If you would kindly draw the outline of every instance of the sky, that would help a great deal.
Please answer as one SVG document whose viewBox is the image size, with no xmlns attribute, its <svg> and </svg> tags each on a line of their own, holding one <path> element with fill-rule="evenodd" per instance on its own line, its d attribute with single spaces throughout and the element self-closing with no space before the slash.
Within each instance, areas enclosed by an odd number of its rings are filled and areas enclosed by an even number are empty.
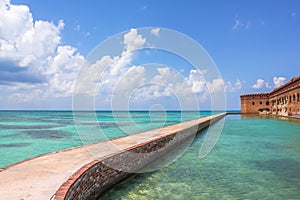
<svg viewBox="0 0 300 200">
<path fill-rule="evenodd" d="M 59 0 L 0 0 L 0 110 L 28 109 L 33 110 L 71 110 L 74 106 L 74 97 L 79 80 L 83 83 L 78 91 L 94 98 L 93 105 L 95 109 L 135 109 L 139 110 L 156 109 L 174 110 L 181 109 L 211 109 L 219 94 L 226 93 L 226 109 L 240 109 L 240 94 L 268 92 L 299 75 L 300 59 L 300 0 L 270 0 L 222 1 L 212 0 L 186 1 L 154 0 L 150 1 L 136 0 L 127 1 L 115 0 L 105 1 L 87 0 L 83 1 Z M 207 54 L 218 72 L 213 79 L 206 78 L 212 73 L 204 67 L 200 69 L 181 57 L 170 52 L 157 50 L 153 42 L 162 39 L 167 29 L 184 35 L 200 45 Z M 118 41 L 119 55 L 109 55 L 111 46 L 102 44 L 113 38 Z M 98 56 L 88 69 L 85 65 L 94 54 Z M 180 41 L 175 40 L 168 45 L 182 46 Z M 148 33 L 142 33 L 142 27 L 150 27 Z M 83 69 L 87 69 L 86 76 L 82 76 Z M 192 47 L 186 51 L 193 51 Z M 80 101 L 85 101 L 83 97 Z"/>
</svg>

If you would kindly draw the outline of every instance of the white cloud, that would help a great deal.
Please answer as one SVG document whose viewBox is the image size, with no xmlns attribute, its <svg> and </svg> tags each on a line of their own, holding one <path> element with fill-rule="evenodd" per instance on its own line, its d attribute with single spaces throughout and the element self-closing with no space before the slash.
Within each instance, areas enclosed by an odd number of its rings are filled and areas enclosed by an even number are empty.
<svg viewBox="0 0 300 200">
<path fill-rule="evenodd" d="M 214 79 L 212 82 L 208 82 L 207 85 L 208 88 L 210 93 L 215 94 L 219 92 L 223 92 L 225 87 L 224 88 L 224 83 L 223 79 L 219 78 L 216 78 L 218 79 Z"/>
<path fill-rule="evenodd" d="M 124 35 L 123 40 L 123 41 L 125 48 L 121 55 L 113 58 L 110 58 L 111 65 L 105 66 L 109 68 L 106 68 L 101 76 L 99 88 L 100 87 L 106 92 L 104 93 L 109 93 L 114 90 L 114 88 L 119 81 L 121 80 L 123 75 L 130 72 L 133 73 L 132 69 L 139 69 L 132 65 L 131 63 L 133 59 L 133 55 L 128 52 L 138 48 L 142 48 L 146 41 L 147 40 L 141 36 L 143 35 L 138 34 L 137 29 L 131 29 L 128 33 Z"/>
<path fill-rule="evenodd" d="M 191 88 L 194 93 L 199 93 L 204 92 L 207 88 L 206 89 L 206 84 L 205 79 L 204 79 L 200 70 L 190 70 L 190 73 L 188 78 L 186 78 L 187 83 L 189 84 Z"/>
<path fill-rule="evenodd" d="M 89 95 L 95 95 L 96 93 L 100 93 L 103 95 L 110 96 L 119 82 L 125 78 L 123 77 L 129 74 L 133 74 L 134 69 L 136 70 L 141 68 L 132 65 L 133 54 L 129 52 L 138 48 L 142 48 L 146 41 L 146 39 L 142 37 L 142 35 L 138 34 L 137 29 L 131 29 L 128 33 L 124 34 L 123 39 L 124 49 L 120 56 L 112 57 L 108 55 L 102 57 L 94 64 L 90 66 L 86 66 L 85 71 L 82 76 L 78 77 L 77 81 L 81 83 L 76 89 L 76 92 Z M 117 87 L 123 88 L 123 86 L 129 86 L 123 80 L 122 85 Z M 97 85 L 97 88 L 94 87 Z"/>
<path fill-rule="evenodd" d="M 86 70 L 86 74 L 77 78 L 77 74 L 82 65 L 84 58 L 74 47 L 67 45 L 62 45 L 61 40 L 61 32 L 64 27 L 64 22 L 61 20 L 57 23 L 39 20 L 35 20 L 27 5 L 11 5 L 9 1 L 0 1 L 0 62 L 9 60 L 12 64 L 10 69 L 0 69 L 12 73 L 18 73 L 20 71 L 29 77 L 38 77 L 41 79 L 35 82 L 20 80 L 13 80 L 13 84 L 2 85 L 1 87 L 11 94 L 9 100 L 21 103 L 28 103 L 45 99 L 48 97 L 60 97 L 71 96 L 73 91 L 76 79 L 83 82 L 77 90 L 85 94 L 94 94 L 98 92 L 106 98 L 114 92 L 118 97 L 119 101 L 125 100 L 123 97 L 131 95 L 137 87 L 141 86 L 143 90 L 135 96 L 144 100 L 156 98 L 169 97 L 173 95 L 182 97 L 186 105 L 194 105 L 191 100 L 195 94 L 199 96 L 203 96 L 207 95 L 207 86 L 213 94 L 223 90 L 224 83 L 220 78 L 207 83 L 202 75 L 207 71 L 191 70 L 188 77 L 184 77 L 179 73 L 169 67 L 163 67 L 157 68 L 155 74 L 147 74 L 145 66 L 135 66 L 132 64 L 133 54 L 128 52 L 144 47 L 146 40 L 136 29 L 132 29 L 124 35 L 123 41 L 124 49 L 121 55 L 116 57 L 104 56 L 92 65 L 81 70 Z M 160 29 L 156 28 L 151 31 L 151 34 L 159 37 Z M 99 88 L 92 87 L 97 83 Z M 81 26 L 77 26 L 78 32 Z"/>
<path fill-rule="evenodd" d="M 284 84 L 284 83 L 286 79 L 285 77 L 275 77 L 273 78 L 274 88 L 275 88 L 279 87 Z"/>
<path fill-rule="evenodd" d="M 5 7 L 9 6 L 10 2 L 10 0 L 1 0 L 0 3 L 0 8 L 3 7 Z"/>
<path fill-rule="evenodd" d="M 105 86 L 108 88 L 107 84 L 111 83 L 114 81 L 108 77 L 107 67 L 114 61 L 109 57 L 111 56 L 103 56 L 102 58 L 98 60 L 95 64 L 89 65 L 88 63 L 84 63 L 82 67 L 81 72 L 77 78 L 77 82 L 75 91 L 73 91 L 77 94 L 94 95 L 98 91 L 101 86 L 102 90 L 104 90 Z M 97 83 L 99 78 L 100 78 L 98 85 L 97 84 L 98 87 L 96 90 L 95 86 Z"/>
<path fill-rule="evenodd" d="M 130 99 L 137 102 L 142 101 L 156 100 L 162 98 L 173 97 L 181 99 L 185 105 L 186 106 L 197 98 L 196 93 L 200 98 L 204 99 L 203 96 L 207 97 L 208 95 L 205 81 L 201 74 L 196 70 L 191 70 L 188 77 L 183 77 L 181 74 L 169 67 L 156 67 L 156 73 L 152 74 L 152 70 L 147 71 L 144 66 L 133 66 L 123 70 L 117 77 L 110 73 L 106 73 L 105 78 L 101 78 L 101 82 L 102 82 L 100 95 L 112 96 L 114 102 L 119 102 L 119 106 L 123 104 L 127 105 L 127 101 Z M 215 80 L 212 84 L 213 92 L 219 91 L 219 82 Z"/>
<path fill-rule="evenodd" d="M 231 81 L 227 81 L 226 85 L 225 83 L 225 88 L 226 92 L 235 92 L 242 89 L 242 82 L 239 80 L 238 80 L 233 84 L 232 85 Z"/>
<path fill-rule="evenodd" d="M 167 67 L 163 67 L 165 68 L 157 68 L 158 74 L 159 75 L 154 76 L 151 82 L 157 83 L 157 84 L 165 86 L 165 89 L 161 91 L 157 91 L 156 97 L 157 95 L 162 96 L 169 96 L 170 94 L 170 90 L 174 92 L 174 94 L 179 95 L 185 95 L 189 93 L 192 93 L 192 91 L 190 87 L 187 83 L 185 79 L 177 72 L 171 68 Z"/>
<path fill-rule="evenodd" d="M 265 87 L 269 89 L 273 88 L 272 87 L 268 82 L 265 82 Z"/>
<path fill-rule="evenodd" d="M 131 29 L 130 32 L 124 35 L 124 39 L 123 44 L 124 42 L 126 52 L 134 51 L 135 49 L 142 48 L 144 45 L 146 41 L 146 39 L 142 37 L 143 36 L 137 33 L 137 29 Z"/>
<path fill-rule="evenodd" d="M 126 99 L 132 98 L 131 96 L 134 91 L 139 87 L 143 85 L 144 85 L 146 78 L 145 70 L 144 66 L 132 66 L 121 76 L 115 85 L 116 86 L 109 91 L 113 92 L 113 95 L 112 93 L 113 102 L 119 105 L 123 105 L 126 101 Z M 141 100 L 140 98 L 139 101 Z"/>
<path fill-rule="evenodd" d="M 269 83 L 262 79 L 258 79 L 254 85 L 251 87 L 255 89 L 260 89 L 264 87 L 269 89 L 273 88 L 272 87 Z M 286 79 L 287 78 L 281 77 L 275 77 L 273 78 L 274 88 L 280 87 L 279 86 L 283 85 Z"/>
<path fill-rule="evenodd" d="M 259 79 L 255 82 L 257 83 L 253 85 L 252 88 L 257 89 L 259 89 L 263 87 L 265 83 L 266 82 L 262 79 Z"/>
<path fill-rule="evenodd" d="M 121 57 L 110 58 L 109 56 L 104 57 L 93 66 L 89 68 L 91 74 L 85 77 L 92 81 L 84 80 L 84 88 L 80 90 L 84 92 L 85 94 L 98 92 L 97 98 L 101 99 L 106 104 L 114 103 L 112 105 L 114 109 L 125 109 L 129 101 L 137 103 L 142 101 L 143 102 L 152 102 L 160 99 L 171 98 L 179 99 L 182 106 L 187 107 L 193 105 L 199 105 L 194 103 L 196 98 L 199 101 L 205 101 L 209 97 L 208 86 L 211 93 L 214 94 L 224 91 L 224 81 L 220 78 L 215 79 L 211 82 L 206 82 L 203 76 L 208 71 L 194 70 L 190 70 L 189 75 L 186 77 L 170 67 L 157 67 L 156 71 L 150 70 L 148 72 L 144 66 L 135 66 L 131 64 L 132 58 L 129 54 L 124 55 L 124 51 Z M 97 74 L 97 66 L 102 66 L 100 71 L 104 71 L 100 78 L 97 91 L 89 91 L 91 87 L 88 83 L 94 84 L 98 79 L 90 78 Z M 235 87 L 239 88 L 239 81 L 236 82 Z"/>
<path fill-rule="evenodd" d="M 160 28 L 155 28 L 151 30 L 151 34 L 157 36 L 159 36 L 160 30 Z"/>
<path fill-rule="evenodd" d="M 30 65 L 39 60 L 44 59 L 51 54 L 55 53 L 55 49 L 60 43 L 61 37 L 59 35 L 64 26 L 64 24 L 62 20 L 56 25 L 51 22 L 36 20 L 38 21 L 33 21 L 32 15 L 30 12 L 28 7 L 23 5 L 10 5 L 9 9 L 4 7 L 0 7 L 0 22 L 1 20 L 0 29 L 0 58 L 3 58 L 13 60 L 17 63 L 22 67 Z"/>
<path fill-rule="evenodd" d="M 69 96 L 71 95 L 77 73 L 84 59 L 84 57 L 78 53 L 76 48 L 66 45 L 61 45 L 61 38 L 60 34 L 64 27 L 64 23 L 61 19 L 57 24 L 51 22 L 39 20 L 34 20 L 31 12 L 28 6 L 24 5 L 13 5 L 8 1 L 1 1 L 0 6 L 0 62 L 11 63 L 2 68 L 3 74 L 13 75 L 14 79 L 7 81 L 3 87 L 8 91 L 14 91 L 10 97 L 10 101 L 14 99 L 19 102 L 28 102 L 32 100 L 42 98 L 33 98 L 39 96 Z M 39 81 L 31 81 L 38 76 Z M 23 78 L 26 74 L 26 79 Z"/>
<path fill-rule="evenodd" d="M 141 85 L 144 84 L 146 78 L 145 75 L 145 68 L 142 66 L 131 66 L 133 67 L 129 68 L 124 77 L 122 77 L 122 78 L 118 84 L 118 91 L 132 90 L 138 85 L 141 84 Z"/>
<path fill-rule="evenodd" d="M 48 57 L 48 67 L 45 72 L 45 74 L 53 74 L 59 71 L 62 72 L 66 73 L 70 73 L 76 71 L 76 73 L 79 69 L 78 67 L 82 64 L 83 58 L 77 51 L 74 47 L 65 45 L 67 46 L 58 46 L 57 50 L 56 55 L 52 57 Z"/>
<path fill-rule="evenodd" d="M 10 102 L 25 103 L 29 103 L 34 101 L 39 100 L 39 101 L 46 98 L 43 91 L 40 89 L 34 89 L 36 90 L 31 90 L 27 92 L 19 93 L 15 93 L 10 96 L 9 99 Z"/>
<path fill-rule="evenodd" d="M 188 83 L 187 78 L 183 77 L 180 73 L 169 67 L 157 67 L 156 70 L 157 74 L 152 76 L 148 76 L 151 74 L 147 74 L 142 81 L 135 81 L 137 89 L 133 92 L 134 95 L 132 100 L 137 103 L 141 101 L 149 101 L 153 102 L 159 99 L 164 99 L 164 100 L 168 99 L 167 102 L 171 99 L 175 100 L 179 103 L 181 108 L 185 109 L 193 107 L 198 106 L 197 101 L 197 97 Z"/>
</svg>

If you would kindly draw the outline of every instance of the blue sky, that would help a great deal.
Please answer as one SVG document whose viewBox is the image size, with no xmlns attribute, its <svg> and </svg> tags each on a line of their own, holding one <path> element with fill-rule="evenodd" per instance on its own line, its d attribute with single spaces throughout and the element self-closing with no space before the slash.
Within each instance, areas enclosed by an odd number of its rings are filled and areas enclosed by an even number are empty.
<svg viewBox="0 0 300 200">
<path fill-rule="evenodd" d="M 300 1 L 285 0 L 263 1 L 129 1 L 95 1 L 45 0 L 41 1 L 17 0 L 12 1 L 0 0 L 1 11 L 0 18 L 0 86 L 1 90 L 0 103 L 0 109 L 72 109 L 72 88 L 83 61 L 96 46 L 108 38 L 121 32 L 143 27 L 155 27 L 172 29 L 180 32 L 192 38 L 205 49 L 217 65 L 224 84 L 227 98 L 227 109 L 239 109 L 239 95 L 246 93 L 256 93 L 269 91 L 300 74 L 299 66 L 300 38 Z M 201 78 L 194 77 L 190 78 L 192 66 L 176 66 L 172 56 L 161 55 L 158 60 L 169 59 L 165 68 L 169 67 L 182 72 L 183 79 L 189 82 L 191 87 L 201 86 Z M 141 97 L 147 104 L 140 105 L 139 109 L 149 109 L 153 103 L 158 104 L 165 104 L 171 97 L 165 90 L 155 98 L 145 99 Z M 200 107 L 209 109 L 209 100 L 205 91 L 198 92 L 197 88 L 194 92 L 199 100 Z M 177 109 L 175 101 L 170 100 L 165 109 Z M 109 109 L 109 104 L 97 102 L 100 109 Z M 108 98 L 104 94 L 100 94 L 100 99 Z M 139 54 L 138 59 L 143 60 L 143 56 Z M 164 76 L 158 70 L 156 75 Z M 140 33 L 135 34 L 137 38 Z"/>
</svg>

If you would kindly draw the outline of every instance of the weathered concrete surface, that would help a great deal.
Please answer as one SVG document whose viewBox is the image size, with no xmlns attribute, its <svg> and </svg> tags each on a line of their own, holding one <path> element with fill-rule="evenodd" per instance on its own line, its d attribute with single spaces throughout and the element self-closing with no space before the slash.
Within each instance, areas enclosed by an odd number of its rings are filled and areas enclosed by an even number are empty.
<svg viewBox="0 0 300 200">
<path fill-rule="evenodd" d="M 96 160 L 109 157 L 111 155 L 115 155 L 142 143 L 144 144 L 180 131 L 186 128 L 199 124 L 199 128 L 203 128 L 201 125 L 225 115 L 225 113 L 221 114 L 198 119 L 162 128 L 131 135 L 124 137 L 112 140 L 74 148 L 51 153 L 9 166 L 0 172 L 0 199 L 6 200 L 7 199 L 35 199 L 39 200 L 52 198 L 61 185 L 67 181 L 74 174 L 84 166 Z M 112 148 L 112 143 L 116 147 L 117 148 Z"/>
</svg>

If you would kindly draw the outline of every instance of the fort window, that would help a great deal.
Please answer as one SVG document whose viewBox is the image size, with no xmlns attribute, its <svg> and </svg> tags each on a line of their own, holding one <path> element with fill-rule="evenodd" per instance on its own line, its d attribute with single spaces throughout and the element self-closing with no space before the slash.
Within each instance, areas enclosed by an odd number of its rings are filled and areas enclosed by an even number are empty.
<svg viewBox="0 0 300 200">
<path fill-rule="evenodd" d="M 269 105 L 269 101 L 268 102 L 267 100 L 266 105 Z"/>
<path fill-rule="evenodd" d="M 299 96 L 299 92 L 297 95 L 297 102 L 299 102 L 300 101 Z"/>
<path fill-rule="evenodd" d="M 262 102 L 260 100 L 260 105 L 262 105 Z"/>
<path fill-rule="evenodd" d="M 293 96 L 293 102 L 295 102 L 296 98 L 295 93 Z"/>
<path fill-rule="evenodd" d="M 255 102 L 252 102 L 252 105 L 255 105 Z"/>
</svg>

